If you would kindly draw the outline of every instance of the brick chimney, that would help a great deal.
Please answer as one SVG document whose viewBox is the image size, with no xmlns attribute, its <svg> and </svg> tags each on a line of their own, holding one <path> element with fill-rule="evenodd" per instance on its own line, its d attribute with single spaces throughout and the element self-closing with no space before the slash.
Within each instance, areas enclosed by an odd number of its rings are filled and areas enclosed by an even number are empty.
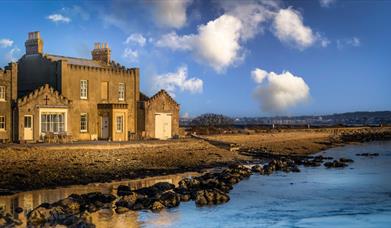
<svg viewBox="0 0 391 228">
<path fill-rule="evenodd" d="M 25 43 L 26 53 L 26 55 L 38 54 L 42 54 L 43 50 L 43 41 L 40 36 L 40 32 L 38 31 L 34 32 L 29 32 L 28 34 L 28 38 Z"/>
<path fill-rule="evenodd" d="M 95 46 L 93 51 L 92 52 L 92 59 L 98 61 L 99 61 L 105 64 L 110 64 L 111 50 L 108 46 L 108 44 L 106 43 L 95 43 Z"/>
</svg>

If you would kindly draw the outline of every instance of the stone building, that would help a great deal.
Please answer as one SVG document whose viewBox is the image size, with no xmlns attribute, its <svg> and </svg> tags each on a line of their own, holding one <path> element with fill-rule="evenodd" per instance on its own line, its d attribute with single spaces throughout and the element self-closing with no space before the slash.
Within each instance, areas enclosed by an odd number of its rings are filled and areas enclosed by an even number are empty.
<svg viewBox="0 0 391 228">
<path fill-rule="evenodd" d="M 17 75 L 17 67 L 15 63 L 10 63 L 4 70 L 0 68 L 0 141 L 5 142 L 12 141 L 12 134 L 13 130 L 12 119 L 13 112 L 12 111 L 12 105 L 15 101 L 17 97 L 16 77 Z"/>
<path fill-rule="evenodd" d="M 14 80 L 14 84 L 10 83 L 7 88 L 15 87 L 14 93 L 9 92 L 14 96 L 14 120 L 8 126 L 14 125 L 14 141 L 27 142 L 43 141 L 47 135 L 65 135 L 70 136 L 75 140 L 103 140 L 124 141 L 141 137 L 166 139 L 178 135 L 179 121 L 179 106 L 166 92 L 161 91 L 149 99 L 140 93 L 139 85 L 140 81 L 140 72 L 138 68 L 126 68 L 111 60 L 111 51 L 107 44 L 96 43 L 91 53 L 92 59 L 77 58 L 43 53 L 43 42 L 39 32 L 30 32 L 25 43 L 26 53 L 17 62 L 10 65 L 16 69 L 3 72 L 4 77 L 0 76 L 0 84 L 3 83 L 3 77 Z M 7 100 L 7 109 L 0 105 L 0 111 L 11 115 L 12 100 Z"/>
</svg>

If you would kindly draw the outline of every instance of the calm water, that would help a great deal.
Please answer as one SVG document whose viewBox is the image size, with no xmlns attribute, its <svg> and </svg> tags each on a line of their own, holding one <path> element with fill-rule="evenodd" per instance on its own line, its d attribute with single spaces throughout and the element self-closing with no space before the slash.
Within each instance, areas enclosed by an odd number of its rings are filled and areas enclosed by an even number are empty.
<svg viewBox="0 0 391 228">
<path fill-rule="evenodd" d="M 236 185 L 230 194 L 232 200 L 225 205 L 197 208 L 194 202 L 181 203 L 179 207 L 158 213 L 146 212 L 130 212 L 126 214 L 118 215 L 110 209 L 105 209 L 93 214 L 93 222 L 99 227 L 242 227 L 391 227 L 391 142 L 375 142 L 370 144 L 353 145 L 328 150 L 319 154 L 330 156 L 335 158 L 348 157 L 356 160 L 349 167 L 342 169 L 327 169 L 323 167 L 313 168 L 301 168 L 302 173 L 277 173 L 270 176 L 254 175 Z M 43 202 L 54 202 L 72 193 L 80 193 L 100 190 L 104 192 L 113 192 L 116 186 L 106 184 L 29 192 L 7 197 L 0 197 L 0 206 L 4 205 L 9 213 L 18 205 L 24 208 L 32 208 Z M 132 186 L 147 186 L 160 181 L 167 181 L 175 183 L 186 174 L 178 176 L 167 176 L 160 178 L 150 178 L 145 180 L 131 181 Z M 366 153 L 380 153 L 379 157 L 372 158 L 355 156 L 356 153 Z M 24 219 L 24 215 L 20 214 L 19 218 Z"/>
</svg>

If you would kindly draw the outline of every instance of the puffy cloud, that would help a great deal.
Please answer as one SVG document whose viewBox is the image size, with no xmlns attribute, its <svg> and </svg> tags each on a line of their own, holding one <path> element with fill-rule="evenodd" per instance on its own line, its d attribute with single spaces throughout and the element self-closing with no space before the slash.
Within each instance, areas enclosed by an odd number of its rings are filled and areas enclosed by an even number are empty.
<svg viewBox="0 0 391 228">
<path fill-rule="evenodd" d="M 163 88 L 173 96 L 175 96 L 175 92 L 176 92 L 178 88 L 180 91 L 187 91 L 191 93 L 202 93 L 203 89 L 203 82 L 201 79 L 193 77 L 194 78 L 188 78 L 188 70 L 186 66 L 182 66 L 177 69 L 177 72 L 169 73 L 155 76 L 154 81 L 154 85 L 156 90 L 161 89 Z"/>
<path fill-rule="evenodd" d="M 257 68 L 251 72 L 251 76 L 254 81 L 259 84 L 263 82 L 264 79 L 268 76 L 268 72 L 265 71 L 261 69 Z"/>
<path fill-rule="evenodd" d="M 4 48 L 11 47 L 13 45 L 14 41 L 9 39 L 0 39 L 0 47 Z"/>
<path fill-rule="evenodd" d="M 281 74 L 277 74 L 273 72 L 267 73 L 266 71 L 256 68 L 251 74 L 257 74 L 263 76 L 263 80 L 255 80 L 258 84 L 258 86 L 255 94 L 255 98 L 259 101 L 261 105 L 261 109 L 265 112 L 274 113 L 281 113 L 294 106 L 304 102 L 308 100 L 310 95 L 308 86 L 305 82 L 302 77 L 296 76 L 288 71 L 282 72 Z M 264 74 L 266 73 L 266 77 Z"/>
<path fill-rule="evenodd" d="M 155 15 L 156 19 L 155 20 L 157 24 L 164 27 L 175 28 L 179 28 L 183 27 L 186 23 L 187 19 L 187 15 L 186 13 L 187 7 L 191 4 L 192 0 L 171 0 L 161 1 L 159 0 L 154 2 L 155 4 Z"/>
<path fill-rule="evenodd" d="M 268 1 L 258 2 L 253 1 L 245 2 L 226 1 L 222 3 L 223 7 L 226 12 L 226 14 L 231 15 L 239 19 L 243 25 L 240 32 L 241 34 L 241 39 L 245 41 L 252 38 L 257 34 L 264 31 L 262 25 L 273 17 L 274 12 L 279 6 L 276 1 L 272 2 Z"/>
<path fill-rule="evenodd" d="M 357 47 L 361 46 L 361 42 L 359 38 L 355 37 L 350 37 L 352 38 L 340 39 L 342 40 L 337 40 L 337 47 L 338 49 L 342 49 L 346 46 Z"/>
<path fill-rule="evenodd" d="M 141 34 L 138 33 L 134 33 L 127 37 L 127 38 L 125 42 L 127 44 L 135 43 L 141 46 L 142 47 L 144 46 L 146 42 L 146 38 Z"/>
<path fill-rule="evenodd" d="M 291 45 L 300 49 L 306 48 L 314 44 L 318 37 L 313 32 L 311 28 L 303 24 L 303 18 L 299 12 L 291 8 L 285 9 L 280 9 L 276 15 L 273 22 L 273 31 L 275 35 L 279 40 L 283 42 Z"/>
<path fill-rule="evenodd" d="M 72 20 L 68 17 L 64 16 L 61 14 L 53 14 L 48 16 L 47 15 L 47 19 L 51 20 L 52 22 L 59 23 L 68 23 Z"/>
<path fill-rule="evenodd" d="M 138 60 L 139 54 L 137 50 L 133 50 L 130 48 L 125 48 L 125 49 L 122 56 L 131 62 L 137 62 Z"/>
<path fill-rule="evenodd" d="M 322 7 L 327 8 L 336 3 L 336 0 L 319 0 L 319 2 L 321 6 Z"/>
<path fill-rule="evenodd" d="M 174 32 L 162 36 L 156 43 L 157 46 L 170 48 L 174 50 L 185 50 L 190 51 L 201 61 L 209 65 L 218 72 L 222 72 L 227 67 L 240 59 L 240 51 L 241 47 L 239 43 L 240 35 L 240 30 L 242 27 L 241 21 L 234 16 L 226 15 L 225 14 L 216 19 L 198 27 L 198 33 L 189 35 L 179 36 Z"/>
<path fill-rule="evenodd" d="M 20 51 L 22 51 L 17 47 L 12 48 L 9 52 L 7 52 L 5 56 L 6 60 L 10 62 L 14 62 L 17 61 L 18 57 L 19 56 L 17 56 Z"/>
</svg>

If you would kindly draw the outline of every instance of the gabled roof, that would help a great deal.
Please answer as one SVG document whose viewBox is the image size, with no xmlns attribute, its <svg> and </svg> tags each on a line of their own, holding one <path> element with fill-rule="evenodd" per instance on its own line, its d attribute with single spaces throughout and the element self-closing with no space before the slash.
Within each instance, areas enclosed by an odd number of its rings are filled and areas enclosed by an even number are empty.
<svg viewBox="0 0 391 228">
<path fill-rule="evenodd" d="M 53 97 L 57 98 L 62 104 L 67 105 L 71 103 L 71 100 L 68 99 L 60 94 L 59 93 L 58 91 L 51 87 L 47 84 L 45 84 L 45 85 L 38 88 L 27 95 L 23 97 L 18 99 L 17 102 L 18 106 L 21 106 L 42 95 L 46 93 L 46 92 L 50 94 Z"/>
<path fill-rule="evenodd" d="M 163 96 L 169 97 L 168 98 L 169 101 L 177 106 L 179 106 L 179 104 L 170 96 L 168 92 L 162 89 L 163 90 L 161 90 L 147 100 L 146 103 L 150 103 L 154 101 L 160 97 Z"/>
</svg>

